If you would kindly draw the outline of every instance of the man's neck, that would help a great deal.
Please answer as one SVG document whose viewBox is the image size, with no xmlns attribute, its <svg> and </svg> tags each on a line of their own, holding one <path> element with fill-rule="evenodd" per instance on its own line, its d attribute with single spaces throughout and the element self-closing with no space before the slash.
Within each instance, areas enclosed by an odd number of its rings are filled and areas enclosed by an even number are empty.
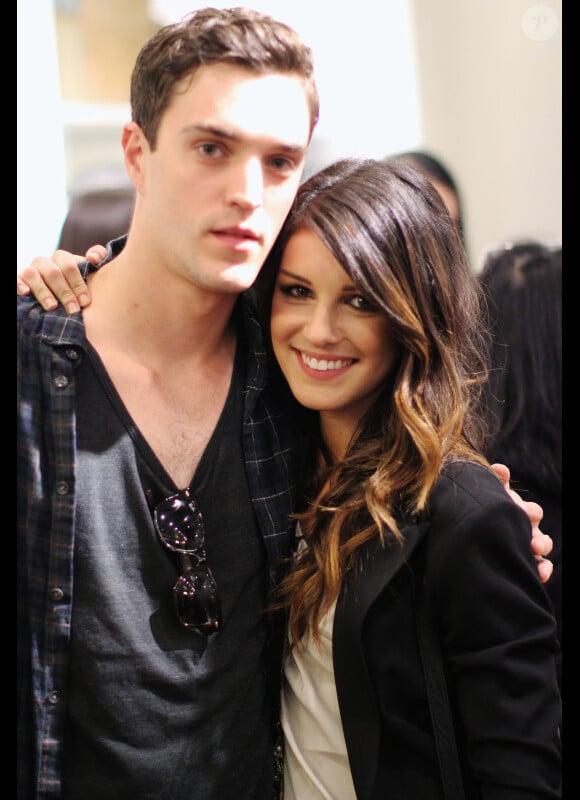
<svg viewBox="0 0 580 800">
<path fill-rule="evenodd" d="M 224 407 L 233 371 L 236 348 L 236 333 L 232 310 L 238 296 L 199 292 L 195 286 L 183 279 L 159 276 L 153 282 L 151 274 L 137 274 L 123 263 L 121 256 L 98 270 L 91 279 L 92 303 L 82 311 L 88 339 L 97 352 L 120 398 L 138 429 L 177 486 L 181 488 L 189 484 Z"/>
<path fill-rule="evenodd" d="M 223 352 L 224 347 L 229 350 L 235 334 L 232 322 L 232 314 L 238 295 L 205 291 L 180 277 L 155 275 L 146 267 L 136 271 L 123 252 L 117 258 L 90 276 L 91 304 L 83 313 L 89 340 L 116 343 L 129 349 L 135 346 L 142 357 L 147 352 L 154 358 L 170 354 L 174 358 L 197 356 L 201 360 L 212 358 L 216 352 Z"/>
</svg>

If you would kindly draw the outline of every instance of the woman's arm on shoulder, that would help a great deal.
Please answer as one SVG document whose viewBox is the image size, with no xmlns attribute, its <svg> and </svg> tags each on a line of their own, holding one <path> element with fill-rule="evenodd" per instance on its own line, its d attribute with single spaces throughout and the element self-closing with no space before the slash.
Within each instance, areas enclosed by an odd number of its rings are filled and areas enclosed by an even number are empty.
<svg viewBox="0 0 580 800">
<path fill-rule="evenodd" d="M 78 266 L 79 262 L 86 261 L 96 264 L 106 256 L 107 249 L 101 245 L 93 245 L 83 257 L 61 250 L 55 251 L 51 257 L 37 257 L 17 275 L 17 295 L 26 295 L 32 293 L 46 311 L 57 307 L 57 301 L 61 302 L 69 314 L 75 313 L 90 304 L 90 292 Z"/>
</svg>

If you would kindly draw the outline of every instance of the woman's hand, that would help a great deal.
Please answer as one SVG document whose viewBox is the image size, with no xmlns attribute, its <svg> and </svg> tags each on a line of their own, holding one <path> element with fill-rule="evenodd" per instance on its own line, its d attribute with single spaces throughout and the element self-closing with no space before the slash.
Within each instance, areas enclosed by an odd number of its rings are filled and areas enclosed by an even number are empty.
<svg viewBox="0 0 580 800">
<path fill-rule="evenodd" d="M 57 301 L 61 302 L 69 314 L 76 313 L 83 307 L 89 305 L 91 300 L 89 290 L 78 267 L 79 262 L 87 260 L 94 264 L 102 260 L 108 251 L 101 245 L 94 245 L 89 249 L 84 257 L 76 255 L 63 250 L 58 250 L 50 257 L 36 257 L 17 277 L 17 294 L 24 295 L 32 293 L 46 311 L 57 307 Z"/>
</svg>

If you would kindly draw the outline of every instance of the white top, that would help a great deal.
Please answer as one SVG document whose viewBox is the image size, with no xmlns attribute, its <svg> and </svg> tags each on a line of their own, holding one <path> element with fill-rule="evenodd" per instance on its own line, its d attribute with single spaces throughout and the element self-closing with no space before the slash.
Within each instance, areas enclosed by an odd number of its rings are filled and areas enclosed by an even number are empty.
<svg viewBox="0 0 580 800">
<path fill-rule="evenodd" d="M 335 603 L 321 621 L 320 629 L 321 637 L 320 646 L 313 642 L 309 635 L 302 640 L 299 647 L 289 650 L 284 667 L 285 678 L 281 700 L 281 721 L 285 739 L 284 800 L 356 800 L 339 710 L 334 675 L 332 655 L 332 633 L 335 609 Z"/>
</svg>

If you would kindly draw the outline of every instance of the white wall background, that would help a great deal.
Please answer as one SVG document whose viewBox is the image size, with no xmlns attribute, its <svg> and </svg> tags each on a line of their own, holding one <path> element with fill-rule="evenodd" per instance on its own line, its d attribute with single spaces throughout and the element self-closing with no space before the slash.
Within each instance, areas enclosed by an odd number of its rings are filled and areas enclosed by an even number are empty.
<svg viewBox="0 0 580 800">
<path fill-rule="evenodd" d="M 249 4 L 292 24 L 314 51 L 321 102 L 321 115 L 307 168 L 308 173 L 343 155 L 381 157 L 407 149 L 426 148 L 443 158 L 461 185 L 468 247 L 475 266 L 483 249 L 509 239 L 531 236 L 552 242 L 561 241 L 561 0 L 549 0 L 541 5 L 522 0 L 341 0 L 319 6 L 311 0 L 255 0 Z M 18 0 L 18 204 L 17 269 L 21 269 L 37 254 L 48 254 L 54 250 L 66 208 L 66 194 L 81 186 L 95 167 L 106 167 L 115 182 L 124 172 L 119 133 L 130 112 L 124 103 L 96 107 L 59 102 L 58 75 L 51 0 Z M 160 24 L 173 21 L 200 5 L 183 0 L 150 0 L 150 15 Z M 211 5 L 235 5 L 231 0 Z"/>
<path fill-rule="evenodd" d="M 447 162 L 462 189 L 469 253 L 476 269 L 485 250 L 507 240 L 534 237 L 555 245 L 562 239 L 562 0 L 549 0 L 543 4 L 519 0 L 413 0 L 423 141 Z"/>
<path fill-rule="evenodd" d="M 55 27 L 51 0 L 18 0 L 17 5 L 17 271 L 27 265 L 35 255 L 51 253 L 54 248 L 67 207 L 67 197 L 65 177 L 65 155 L 57 60 Z"/>
</svg>

